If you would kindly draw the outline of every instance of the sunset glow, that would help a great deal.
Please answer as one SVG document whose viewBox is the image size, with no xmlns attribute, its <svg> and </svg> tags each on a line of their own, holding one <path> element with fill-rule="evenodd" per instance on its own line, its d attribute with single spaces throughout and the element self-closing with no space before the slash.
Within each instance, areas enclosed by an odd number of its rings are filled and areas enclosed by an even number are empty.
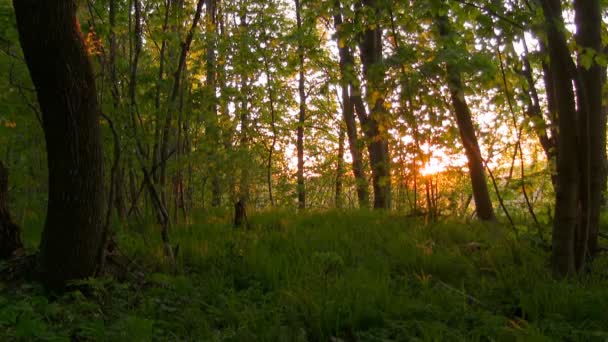
<svg viewBox="0 0 608 342">
<path fill-rule="evenodd" d="M 427 163 L 425 165 L 420 171 L 420 173 L 424 176 L 428 176 L 440 173 L 446 171 L 447 165 L 447 164 L 436 158 L 431 158 L 431 160 Z"/>
</svg>

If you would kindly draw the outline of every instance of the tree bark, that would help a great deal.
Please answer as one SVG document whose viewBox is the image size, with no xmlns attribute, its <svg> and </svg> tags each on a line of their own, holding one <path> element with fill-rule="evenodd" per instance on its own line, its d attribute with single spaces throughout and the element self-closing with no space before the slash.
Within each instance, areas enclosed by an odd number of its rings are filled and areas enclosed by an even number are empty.
<svg viewBox="0 0 608 342">
<path fill-rule="evenodd" d="M 0 160 L 0 260 L 8 259 L 15 255 L 16 252 L 23 248 L 23 244 L 21 238 L 21 229 L 13 222 L 8 205 L 8 170 Z"/>
<path fill-rule="evenodd" d="M 209 142 L 214 145 L 211 155 L 212 163 L 212 206 L 218 208 L 221 204 L 222 194 L 219 164 L 219 154 L 218 152 L 221 147 L 218 114 L 218 102 L 216 94 L 216 86 L 217 82 L 216 69 L 216 58 L 215 54 L 217 34 L 216 33 L 217 19 L 217 0 L 207 0 L 206 11 L 207 29 L 206 34 L 207 38 L 206 55 L 206 85 L 210 101 L 209 100 L 208 107 L 209 121 L 208 128 L 211 138 Z"/>
<path fill-rule="evenodd" d="M 553 78 L 553 82 L 559 133 L 557 159 L 557 176 L 556 203 L 552 242 L 552 265 L 554 275 L 559 278 L 576 274 L 575 255 L 575 233 L 578 219 L 579 173 L 578 126 L 574 92 L 572 87 L 573 73 L 573 64 L 563 31 L 564 27 L 561 4 L 559 0 L 541 0 L 544 15 L 550 61 L 549 67 Z"/>
<path fill-rule="evenodd" d="M 68 280 L 85 278 L 93 275 L 99 263 L 98 256 L 102 243 L 104 190 L 103 185 L 101 143 L 99 120 L 100 109 L 97 100 L 94 77 L 76 15 L 77 6 L 75 1 L 53 0 L 42 1 L 34 0 L 14 0 L 14 5 L 22 49 L 35 87 L 42 112 L 48 159 L 48 179 L 49 187 L 47 216 L 40 246 L 40 279 L 48 288 L 62 288 Z"/>
<path fill-rule="evenodd" d="M 299 103 L 299 108 L 297 134 L 297 184 L 298 206 L 301 210 L 306 207 L 306 196 L 304 178 L 304 124 L 306 116 L 305 74 L 305 64 L 303 40 L 302 21 L 301 16 L 302 12 L 301 3 L 299 0 L 295 0 L 296 14 L 296 18 L 298 33 L 298 46 L 299 76 L 298 81 Z"/>
<path fill-rule="evenodd" d="M 339 0 L 335 0 L 334 5 L 334 23 L 337 34 L 337 41 L 339 48 L 339 56 L 340 60 L 339 64 L 341 76 L 341 81 L 342 113 L 344 118 L 351 156 L 353 173 L 355 178 L 359 207 L 364 208 L 369 208 L 369 196 L 367 176 L 365 170 L 358 137 L 354 109 L 354 104 L 349 93 L 349 85 L 352 86 L 355 75 L 350 50 L 343 41 L 345 38 L 341 29 L 343 23 Z"/>
<path fill-rule="evenodd" d="M 466 154 L 473 193 L 478 218 L 484 221 L 495 221 L 496 219 L 489 192 L 484 167 L 484 163 L 479 146 L 471 116 L 470 110 L 466 101 L 460 72 L 457 67 L 450 61 L 446 61 L 446 65 L 447 81 L 451 99 L 460 135 Z M 445 40 L 444 44 L 448 45 L 451 34 L 447 17 L 438 17 L 438 23 L 440 36 Z"/>
<path fill-rule="evenodd" d="M 344 163 L 345 141 L 345 132 L 344 127 L 340 124 L 338 147 L 338 151 L 336 171 L 335 192 L 335 196 L 334 203 L 336 208 L 340 209 L 343 205 L 342 195 L 344 168 Z"/>
<path fill-rule="evenodd" d="M 606 150 L 606 115 L 603 111 L 602 104 L 602 88 L 603 82 L 602 75 L 603 69 L 593 57 L 591 64 L 588 68 L 583 65 L 582 60 L 583 56 L 579 53 L 577 93 L 578 97 L 578 110 L 580 121 L 580 128 L 581 146 L 587 146 L 587 153 L 582 154 L 581 173 L 581 222 L 577 234 L 577 251 L 576 262 L 577 270 L 582 270 L 587 259 L 594 256 L 597 252 L 599 225 L 599 219 L 601 208 L 602 189 L 606 172 L 605 168 Z M 602 53 L 601 25 L 602 21 L 599 0 L 574 0 L 576 32 L 575 38 L 578 46 L 591 53 Z"/>
<path fill-rule="evenodd" d="M 363 0 L 362 5 L 374 13 L 375 19 L 368 18 L 365 23 L 366 28 L 363 34 L 363 38 L 359 45 L 361 59 L 366 85 L 366 97 L 370 111 L 369 115 L 364 115 L 364 107 L 359 95 L 355 104 L 355 108 L 368 141 L 368 148 L 372 173 L 372 183 L 374 190 L 374 209 L 391 209 L 391 191 L 390 156 L 387 138 L 387 115 L 384 105 L 384 95 L 386 91 L 384 84 L 385 73 L 382 64 L 382 28 L 377 18 L 380 14 L 379 3 L 375 0 Z"/>
</svg>

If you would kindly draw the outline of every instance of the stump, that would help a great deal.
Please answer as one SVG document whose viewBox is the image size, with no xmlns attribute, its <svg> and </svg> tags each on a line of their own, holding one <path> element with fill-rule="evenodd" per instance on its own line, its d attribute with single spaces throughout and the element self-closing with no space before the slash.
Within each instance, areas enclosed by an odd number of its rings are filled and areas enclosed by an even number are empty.
<svg viewBox="0 0 608 342">
<path fill-rule="evenodd" d="M 24 248 L 21 240 L 21 234 L 20 229 L 12 220 L 8 207 L 8 171 L 1 161 L 0 163 L 0 260 L 12 258 L 18 251 L 20 251 Z"/>
</svg>

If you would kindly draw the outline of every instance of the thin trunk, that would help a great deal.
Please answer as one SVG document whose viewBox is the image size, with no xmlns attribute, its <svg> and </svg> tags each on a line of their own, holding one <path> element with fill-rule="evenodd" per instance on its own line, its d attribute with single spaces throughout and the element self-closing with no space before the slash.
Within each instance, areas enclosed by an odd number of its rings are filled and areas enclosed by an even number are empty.
<svg viewBox="0 0 608 342">
<path fill-rule="evenodd" d="M 166 197 L 165 192 L 167 173 L 167 157 L 169 153 L 169 148 L 171 137 L 172 116 L 178 101 L 179 90 L 181 89 L 181 80 L 186 63 L 186 59 L 196 30 L 202 13 L 202 6 L 206 0 L 198 0 L 195 12 L 191 26 L 185 39 L 181 44 L 181 49 L 177 67 L 174 73 L 173 85 L 168 102 L 166 117 L 162 132 L 162 140 L 160 153 L 161 157 L 160 177 L 159 181 L 161 202 L 166 206 Z"/>
<path fill-rule="evenodd" d="M 159 67 L 155 92 L 155 123 L 154 138 L 152 158 L 152 165 L 156 165 L 160 159 L 161 129 L 161 124 L 160 126 L 161 118 L 160 114 L 161 112 L 161 99 L 162 87 L 165 71 L 165 57 L 167 46 L 167 40 L 164 38 L 168 28 L 169 23 L 170 11 L 172 4 L 172 0 L 165 0 L 165 9 L 164 20 L 162 30 L 163 38 L 161 43 L 161 47 L 159 55 Z M 159 173 L 153 170 L 152 175 L 155 184 L 159 183 Z"/>
<path fill-rule="evenodd" d="M 338 148 L 337 164 L 336 169 L 335 195 L 334 203 L 336 208 L 342 208 L 343 206 L 342 200 L 344 167 L 345 140 L 345 131 L 344 126 L 340 125 Z"/>
<path fill-rule="evenodd" d="M 220 174 L 218 165 L 220 165 L 218 152 L 221 147 L 217 106 L 216 86 L 217 82 L 215 56 L 216 43 L 217 37 L 216 33 L 217 17 L 217 4 L 216 0 L 207 0 L 206 15 L 207 24 L 206 27 L 207 44 L 206 49 L 206 86 L 210 100 L 207 108 L 210 120 L 208 126 L 208 130 L 211 136 L 210 143 L 214 145 L 210 156 L 213 161 L 212 174 L 212 207 L 219 207 L 221 204 L 222 194 Z"/>
<path fill-rule="evenodd" d="M 533 72 L 528 55 L 529 54 L 526 42 L 524 38 L 523 42 L 524 50 L 524 54 L 522 55 L 522 59 L 524 67 L 522 71 L 527 82 L 528 86 L 528 90 L 527 94 L 529 99 L 529 107 L 526 113 L 530 119 L 532 119 L 535 124 L 535 132 L 537 135 L 542 148 L 549 163 L 553 162 L 555 158 L 555 137 L 550 137 L 548 136 L 546 127 L 548 126 L 543 116 L 540 104 L 539 96 L 536 87 L 532 73 Z"/>
<path fill-rule="evenodd" d="M 476 213 L 479 219 L 486 221 L 495 221 L 496 219 L 489 192 L 481 154 L 472 119 L 470 110 L 466 101 L 460 72 L 457 67 L 450 61 L 446 61 L 447 82 L 453 107 L 461 139 L 464 147 L 468 162 L 469 173 L 476 207 Z M 441 38 L 445 40 L 446 48 L 449 43 L 450 37 L 453 33 L 450 30 L 447 16 L 437 18 Z"/>
<path fill-rule="evenodd" d="M 305 76 L 305 61 L 304 54 L 302 22 L 301 16 L 302 10 L 300 0 L 295 0 L 296 14 L 296 19 L 298 31 L 298 49 L 299 71 L 298 87 L 299 97 L 299 109 L 297 133 L 297 183 L 298 205 L 299 209 L 304 209 L 306 206 L 306 196 L 304 178 L 304 124 L 306 116 Z"/>
<path fill-rule="evenodd" d="M 264 55 L 263 57 L 264 69 L 267 79 L 267 83 L 266 83 L 269 100 L 270 111 L 271 117 L 271 123 L 272 139 L 271 144 L 269 150 L 267 168 L 267 183 L 269 196 L 269 200 L 272 207 L 276 206 L 273 197 L 272 176 L 272 165 L 273 157 L 277 141 L 276 117 L 276 113 L 273 84 L 274 82 L 272 74 L 270 73 L 270 69 L 268 61 L 268 56 Z"/>
<path fill-rule="evenodd" d="M 241 103 L 240 114 L 240 128 L 239 147 L 242 153 L 240 167 L 241 173 L 239 195 L 235 207 L 235 226 L 238 227 L 244 224 L 247 229 L 246 213 L 250 198 L 249 169 L 250 166 L 246 160 L 250 155 L 250 144 L 249 129 L 250 120 L 248 104 L 249 83 L 248 75 L 244 73 L 240 75 L 241 79 L 240 99 Z M 246 12 L 244 8 L 240 16 L 239 26 L 243 35 L 247 34 L 248 26 Z M 236 220 L 237 216 L 244 220 Z"/>
<path fill-rule="evenodd" d="M 126 208 L 124 196 L 124 163 L 122 163 L 120 157 L 121 153 L 120 149 L 120 137 L 117 132 L 113 132 L 113 137 L 115 146 L 114 149 L 115 166 L 113 166 L 112 175 L 111 190 L 114 200 L 110 199 L 109 206 L 114 205 L 118 216 L 120 220 L 126 219 Z M 110 0 L 109 9 L 109 21 L 110 25 L 109 42 L 109 58 L 108 62 L 110 78 L 110 89 L 113 100 L 113 106 L 116 113 L 120 110 L 121 99 L 120 96 L 116 66 L 116 62 L 117 46 L 115 30 L 116 24 L 116 0 Z"/>
</svg>

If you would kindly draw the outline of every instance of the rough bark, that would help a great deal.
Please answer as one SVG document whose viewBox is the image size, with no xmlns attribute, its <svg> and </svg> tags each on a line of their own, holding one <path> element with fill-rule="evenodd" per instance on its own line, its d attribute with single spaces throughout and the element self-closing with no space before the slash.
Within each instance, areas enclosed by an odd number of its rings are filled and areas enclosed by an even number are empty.
<svg viewBox="0 0 608 342">
<path fill-rule="evenodd" d="M 103 185 L 101 143 L 99 120 L 100 112 L 92 69 L 86 50 L 76 15 L 77 6 L 75 1 L 53 0 L 42 1 L 34 0 L 14 0 L 14 5 L 21 45 L 38 97 L 43 117 L 43 126 L 47 149 L 49 189 L 47 215 L 40 248 L 40 280 L 49 288 L 62 288 L 68 280 L 85 278 L 93 275 L 98 265 L 98 254 L 102 244 L 104 190 Z"/>
<path fill-rule="evenodd" d="M 8 259 L 15 255 L 16 252 L 23 248 L 23 244 L 21 240 L 21 231 L 19 226 L 15 224 L 11 217 L 8 205 L 8 170 L 0 160 L 0 260 Z"/>
<path fill-rule="evenodd" d="M 460 72 L 457 66 L 448 60 L 446 66 L 447 81 L 451 100 L 457 124 L 467 159 L 474 199 L 478 218 L 484 221 L 493 221 L 496 219 L 490 196 L 484 169 L 484 162 L 481 154 L 472 119 L 470 110 L 466 100 Z M 438 23 L 440 36 L 445 40 L 444 44 L 449 44 L 449 41 L 451 33 L 447 17 L 438 17 Z"/>
</svg>

